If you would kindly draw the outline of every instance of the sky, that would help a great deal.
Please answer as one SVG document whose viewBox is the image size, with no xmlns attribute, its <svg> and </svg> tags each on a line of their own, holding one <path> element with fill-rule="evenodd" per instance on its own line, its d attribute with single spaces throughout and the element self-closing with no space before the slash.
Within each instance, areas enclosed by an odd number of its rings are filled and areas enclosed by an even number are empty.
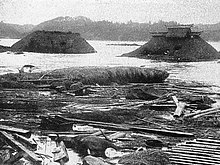
<svg viewBox="0 0 220 165">
<path fill-rule="evenodd" d="M 107 20 L 114 22 L 126 22 L 130 21 L 137 22 L 158 22 L 159 20 L 168 21 L 175 21 L 179 23 L 208 24 L 212 24 L 220 22 L 220 4 L 219 0 L 0 0 L 0 20 L 7 23 L 24 24 L 33 24 L 35 25 L 40 23 L 57 17 L 64 16 L 76 17 L 77 16 L 84 16 L 89 18 L 94 21 Z"/>
</svg>

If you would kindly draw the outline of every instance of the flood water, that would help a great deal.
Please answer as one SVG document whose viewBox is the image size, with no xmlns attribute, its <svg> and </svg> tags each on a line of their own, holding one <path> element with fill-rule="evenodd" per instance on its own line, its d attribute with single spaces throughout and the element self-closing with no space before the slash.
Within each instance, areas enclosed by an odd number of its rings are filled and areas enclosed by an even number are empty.
<svg viewBox="0 0 220 165">
<path fill-rule="evenodd" d="M 24 54 L 18 54 L 3 52 L 5 53 L 0 53 L 0 74 L 11 73 L 18 73 L 18 69 L 24 65 L 30 64 L 38 67 L 35 72 L 69 67 L 78 66 L 139 66 L 151 68 L 154 67 L 167 70 L 170 74 L 169 78 L 176 79 L 204 82 L 209 84 L 216 85 L 220 85 L 220 63 L 217 63 L 217 61 L 199 62 L 168 63 L 164 62 L 157 62 L 150 60 L 133 58 L 123 57 L 117 57 L 121 55 L 121 54 L 129 52 L 138 48 L 138 46 L 125 46 L 109 45 L 107 44 L 135 43 L 142 46 L 145 42 L 116 41 L 115 41 L 88 41 L 97 51 L 97 53 L 85 54 L 52 54 L 32 53 L 24 52 Z M 10 46 L 18 40 L 14 39 L 0 39 L 0 45 Z M 208 42 L 219 51 L 220 51 L 220 42 Z"/>
</svg>

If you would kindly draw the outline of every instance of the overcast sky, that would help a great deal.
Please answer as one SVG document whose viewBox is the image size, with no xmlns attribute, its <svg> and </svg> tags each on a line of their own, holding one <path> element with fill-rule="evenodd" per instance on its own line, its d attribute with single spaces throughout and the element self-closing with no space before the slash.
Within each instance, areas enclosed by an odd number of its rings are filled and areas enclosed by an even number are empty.
<svg viewBox="0 0 220 165">
<path fill-rule="evenodd" d="M 61 16 L 68 16 L 72 17 L 79 16 L 85 16 L 95 21 L 102 20 L 107 20 L 115 22 L 127 22 L 131 20 L 135 22 L 157 22 L 158 20 L 169 21 L 176 21 L 180 23 L 192 23 L 196 24 L 201 23 L 210 24 L 220 22 L 220 0 L 0 0 L 0 20 L 8 23 L 29 24 L 38 24 L 44 21 L 55 18 Z"/>
</svg>

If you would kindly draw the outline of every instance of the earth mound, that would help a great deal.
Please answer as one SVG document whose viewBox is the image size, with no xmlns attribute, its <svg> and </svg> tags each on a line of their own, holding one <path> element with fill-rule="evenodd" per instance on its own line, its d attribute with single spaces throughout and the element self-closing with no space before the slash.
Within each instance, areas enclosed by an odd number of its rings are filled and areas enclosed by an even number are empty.
<svg viewBox="0 0 220 165">
<path fill-rule="evenodd" d="M 152 36 L 152 38 L 147 43 L 135 50 L 129 53 L 124 54 L 121 56 L 134 57 L 143 58 L 157 60 L 161 60 L 175 62 L 187 62 L 206 61 L 218 59 L 220 58 L 220 56 L 219 52 L 208 43 L 205 41 L 200 37 L 201 31 L 192 31 L 192 29 L 190 29 L 194 26 L 190 24 L 189 25 L 185 25 L 167 26 L 167 31 L 165 32 L 151 32 Z"/>
<path fill-rule="evenodd" d="M 57 53 L 76 54 L 92 53 L 96 52 L 94 48 L 83 38 L 81 37 L 79 33 L 66 32 L 52 31 L 36 31 L 32 33 L 23 38 L 19 41 L 12 45 L 11 49 L 14 51 L 34 52 L 41 53 Z"/>
<path fill-rule="evenodd" d="M 206 61 L 210 60 L 219 59 L 220 57 L 220 53 L 216 50 L 209 44 L 201 38 L 199 37 L 190 38 L 178 39 L 180 40 L 162 37 L 153 37 L 150 41 L 145 44 L 137 49 L 131 52 L 122 55 L 122 56 L 133 57 L 144 58 L 156 60 L 172 61 L 185 62 L 190 61 L 188 62 L 199 61 Z"/>
</svg>

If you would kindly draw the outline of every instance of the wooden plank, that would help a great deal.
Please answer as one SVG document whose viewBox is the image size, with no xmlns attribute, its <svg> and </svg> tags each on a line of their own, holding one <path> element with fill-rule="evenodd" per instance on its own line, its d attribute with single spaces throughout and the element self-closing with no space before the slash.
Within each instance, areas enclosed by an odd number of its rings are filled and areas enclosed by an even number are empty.
<svg viewBox="0 0 220 165">
<path fill-rule="evenodd" d="M 30 137 L 31 136 L 31 132 L 28 130 L 23 129 L 19 128 L 17 128 L 10 126 L 4 125 L 0 125 L 0 130 L 14 133 L 17 133 L 26 137 Z"/>
<path fill-rule="evenodd" d="M 194 141 L 187 141 L 186 144 L 194 144 L 205 145 L 216 146 L 220 147 L 220 144 L 218 144 L 210 142 L 206 142 Z"/>
<path fill-rule="evenodd" d="M 205 142 L 216 143 L 220 145 L 220 140 L 214 139 L 203 139 L 199 138 L 195 140 L 197 141 L 201 141 Z"/>
<path fill-rule="evenodd" d="M 204 112 L 197 115 L 193 116 L 193 120 L 194 119 L 205 116 L 206 115 L 220 112 L 220 108 L 219 107 L 215 110 L 213 110 L 208 112 Z"/>
<path fill-rule="evenodd" d="M 220 154 L 220 150 L 216 149 L 204 148 L 198 148 L 194 147 L 196 148 L 192 147 L 186 146 L 183 146 L 179 147 L 174 147 L 173 149 L 179 150 L 192 151 L 204 152 L 205 154 L 205 152 L 210 153 L 218 153 L 219 156 Z"/>
<path fill-rule="evenodd" d="M 182 158 L 186 160 L 200 161 L 200 162 L 212 164 L 219 164 L 219 159 L 213 160 L 208 159 L 210 158 L 205 157 L 195 156 L 184 154 L 173 154 L 172 152 L 172 156 L 170 153 L 169 155 L 170 159 L 171 157 L 174 158 Z"/>
<path fill-rule="evenodd" d="M 174 157 L 176 158 L 171 157 L 169 158 L 171 162 L 171 164 L 180 165 L 216 165 L 214 164 L 210 164 L 209 162 L 207 163 L 208 162 L 203 162 L 196 160 L 187 160 L 183 158 L 179 157 L 181 158 L 178 158 Z"/>
<path fill-rule="evenodd" d="M 165 151 L 167 152 L 171 154 L 171 155 L 174 154 L 180 154 L 189 155 L 191 157 L 199 157 L 206 158 L 210 160 L 220 160 L 220 159 L 219 155 L 212 154 L 199 152 L 186 151 L 182 150 L 176 150 L 172 149 L 174 150 Z"/>
<path fill-rule="evenodd" d="M 220 152 L 216 150 L 208 150 L 204 149 L 190 148 L 181 147 L 179 148 L 174 148 L 170 150 L 175 151 L 179 151 L 188 152 L 186 153 L 190 152 L 194 152 L 196 154 L 205 154 L 214 155 L 212 154 L 216 155 L 219 155 L 218 157 L 220 158 Z M 169 149 L 168 151 L 170 151 Z"/>
<path fill-rule="evenodd" d="M 126 133 L 124 132 L 115 132 L 117 133 L 110 134 L 108 137 L 108 139 L 113 140 L 120 138 L 122 138 L 126 136 Z"/>
<path fill-rule="evenodd" d="M 196 112 L 185 115 L 184 114 L 184 118 L 186 118 L 190 117 L 204 113 L 217 110 L 218 108 L 219 110 L 219 107 L 215 108 L 217 107 L 213 108 L 211 108 L 204 110 L 199 110 Z"/>
<path fill-rule="evenodd" d="M 212 146 L 208 145 L 194 144 L 182 144 L 177 146 L 181 147 L 184 146 L 185 148 L 185 146 L 189 147 L 202 148 L 216 149 L 220 149 L 219 146 Z"/>
<path fill-rule="evenodd" d="M 14 134 L 15 141 L 16 140 L 20 142 L 26 146 L 24 147 L 26 147 L 31 150 L 37 150 L 37 144 L 34 142 L 20 135 L 16 134 Z"/>
<path fill-rule="evenodd" d="M 13 136 L 4 131 L 0 131 L 0 135 L 11 147 L 15 149 L 19 152 L 23 151 L 21 152 L 23 152 L 23 157 L 29 160 L 35 164 L 37 165 L 41 165 L 41 161 L 42 161 L 41 159 L 37 157 L 37 155 L 33 152 L 25 148 L 22 144 L 15 140 Z"/>
</svg>

